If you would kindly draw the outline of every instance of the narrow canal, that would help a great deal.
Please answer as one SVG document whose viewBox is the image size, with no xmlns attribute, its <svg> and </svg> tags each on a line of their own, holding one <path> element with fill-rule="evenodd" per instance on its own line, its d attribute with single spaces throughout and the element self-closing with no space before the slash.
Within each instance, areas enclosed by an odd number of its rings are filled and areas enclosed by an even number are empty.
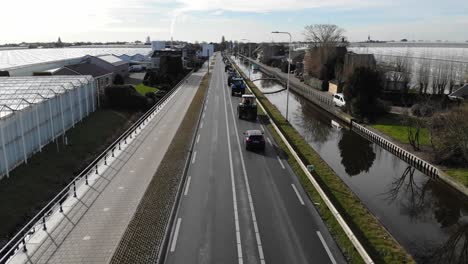
<svg viewBox="0 0 468 264">
<path fill-rule="evenodd" d="M 439 182 L 431 179 L 405 162 L 379 146 L 367 140 L 346 128 L 341 126 L 327 114 L 313 104 L 292 91 L 290 95 L 289 110 L 290 122 L 306 140 L 320 155 L 337 174 L 363 202 L 368 208 L 415 259 L 419 263 L 465 263 L 468 255 L 468 201 Z M 268 95 L 268 99 L 285 115 L 286 101 L 286 91 Z M 264 92 L 270 92 L 285 89 L 282 85 L 274 81 L 268 80 L 261 80 L 254 83 Z M 258 71 L 250 74 L 252 80 L 269 77 Z M 236 61 L 244 73 L 248 74 L 248 64 Z"/>
</svg>

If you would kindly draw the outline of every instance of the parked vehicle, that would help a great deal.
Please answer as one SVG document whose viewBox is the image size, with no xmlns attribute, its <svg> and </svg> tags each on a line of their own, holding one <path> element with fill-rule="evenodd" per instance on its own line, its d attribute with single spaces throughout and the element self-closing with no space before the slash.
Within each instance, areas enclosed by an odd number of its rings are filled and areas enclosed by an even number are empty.
<svg viewBox="0 0 468 264">
<path fill-rule="evenodd" d="M 246 86 L 243 80 L 243 78 L 239 77 L 233 77 L 231 83 L 231 95 L 234 96 L 237 94 L 243 95 L 245 92 Z"/>
<path fill-rule="evenodd" d="M 265 147 L 265 141 L 262 130 L 248 130 L 244 132 L 245 139 L 244 137 L 244 143 L 247 151 L 248 150 L 259 150 L 264 151 Z"/>
<path fill-rule="evenodd" d="M 335 105 L 336 106 L 340 107 L 345 106 L 346 102 L 345 103 L 344 97 L 342 93 L 338 93 L 333 95 L 333 101 Z"/>
<path fill-rule="evenodd" d="M 242 119 L 255 120 L 257 119 L 257 106 L 255 102 L 255 98 L 254 95 L 248 94 L 249 95 L 246 94 L 242 95 L 242 99 L 237 108 L 238 119 Z"/>
<path fill-rule="evenodd" d="M 144 70 L 143 66 L 139 65 L 133 65 L 129 67 L 129 72 L 140 72 Z"/>
</svg>

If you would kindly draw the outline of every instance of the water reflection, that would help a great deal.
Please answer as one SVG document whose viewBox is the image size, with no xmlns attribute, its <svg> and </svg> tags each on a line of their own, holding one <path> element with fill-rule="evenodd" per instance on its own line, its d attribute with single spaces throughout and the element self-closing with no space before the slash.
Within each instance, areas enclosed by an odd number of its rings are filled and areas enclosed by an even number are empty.
<svg viewBox="0 0 468 264">
<path fill-rule="evenodd" d="M 450 236 L 448 240 L 440 247 L 435 250 L 432 256 L 432 263 L 443 264 L 449 263 L 458 264 L 464 264 L 468 263 L 468 223 L 464 223 L 462 224 L 457 224 L 456 229 Z"/>
<path fill-rule="evenodd" d="M 429 177 L 426 181 L 421 184 L 417 182 L 414 174 L 416 170 L 414 167 L 408 166 L 404 171 L 402 175 L 391 183 L 389 190 L 385 193 L 386 199 L 389 203 L 394 203 L 395 201 L 399 201 L 402 213 L 408 215 L 412 222 L 413 221 L 417 220 L 424 215 L 425 210 L 427 206 L 425 198 L 426 193 L 430 186 L 431 181 Z"/>
<path fill-rule="evenodd" d="M 354 176 L 359 174 L 362 172 L 369 172 L 369 170 L 372 166 L 375 159 L 376 155 L 373 149 L 371 142 L 366 140 L 352 131 L 344 131 L 338 144 L 340 152 L 341 159 L 341 163 L 344 167 L 346 172 L 349 176 Z"/>
</svg>

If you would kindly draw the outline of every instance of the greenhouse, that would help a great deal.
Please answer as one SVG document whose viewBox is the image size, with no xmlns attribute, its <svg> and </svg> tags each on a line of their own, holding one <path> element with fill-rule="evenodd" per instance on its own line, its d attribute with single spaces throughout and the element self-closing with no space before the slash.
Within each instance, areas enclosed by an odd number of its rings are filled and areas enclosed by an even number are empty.
<svg viewBox="0 0 468 264">
<path fill-rule="evenodd" d="M 9 176 L 11 170 L 23 162 L 27 163 L 29 157 L 36 152 L 41 151 L 43 146 L 60 136 L 82 119 L 95 110 L 96 90 L 94 81 L 91 76 L 36 76 L 32 77 L 0 77 L 0 179 L 5 176 Z"/>
</svg>

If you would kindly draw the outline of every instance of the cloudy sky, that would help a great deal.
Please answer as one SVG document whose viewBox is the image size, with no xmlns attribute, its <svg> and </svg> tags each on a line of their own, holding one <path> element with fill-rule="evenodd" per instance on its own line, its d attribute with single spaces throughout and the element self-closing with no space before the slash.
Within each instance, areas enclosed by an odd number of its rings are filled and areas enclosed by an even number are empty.
<svg viewBox="0 0 468 264">
<path fill-rule="evenodd" d="M 369 34 L 373 39 L 386 40 L 398 40 L 404 38 L 419 40 L 439 40 L 462 41 L 468 40 L 468 0 L 301 0 L 82 0 L 78 1 L 56 0 L 15 0 L 1 3 L 2 10 L 0 18 L 0 43 L 43 41 L 54 41 L 60 36 L 65 42 L 80 41 L 127 41 L 144 40 L 148 35 L 153 40 L 169 39 L 172 35 L 176 40 L 199 41 L 220 41 L 222 34 L 229 40 L 248 39 L 254 41 L 284 41 L 284 37 L 270 34 L 272 30 L 288 31 L 292 33 L 294 40 L 304 40 L 303 31 L 305 25 L 321 23 L 334 23 L 345 29 L 347 37 L 352 41 L 366 40 Z"/>
</svg>

